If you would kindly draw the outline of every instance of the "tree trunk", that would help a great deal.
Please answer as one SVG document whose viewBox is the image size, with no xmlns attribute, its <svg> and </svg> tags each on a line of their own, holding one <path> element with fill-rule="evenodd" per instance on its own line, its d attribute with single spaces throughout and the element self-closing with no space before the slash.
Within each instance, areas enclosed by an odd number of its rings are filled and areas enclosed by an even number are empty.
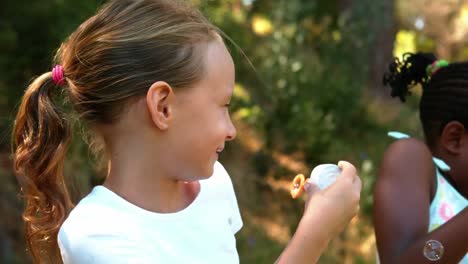
<svg viewBox="0 0 468 264">
<path fill-rule="evenodd" d="M 389 62 L 393 59 L 393 51 L 396 33 L 397 32 L 395 20 L 395 7 L 394 0 L 380 0 L 384 6 L 381 10 L 384 11 L 378 32 L 375 32 L 376 38 L 370 55 L 369 84 L 369 90 L 371 94 L 382 99 L 389 98 L 389 92 L 387 88 L 383 86 L 382 79 L 383 74 L 385 71 Z"/>
</svg>

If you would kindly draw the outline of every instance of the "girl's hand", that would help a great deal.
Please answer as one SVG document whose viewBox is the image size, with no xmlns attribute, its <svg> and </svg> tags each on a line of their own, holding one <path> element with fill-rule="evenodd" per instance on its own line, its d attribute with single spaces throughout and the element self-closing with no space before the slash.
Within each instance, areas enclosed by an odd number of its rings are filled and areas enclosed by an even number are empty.
<svg viewBox="0 0 468 264">
<path fill-rule="evenodd" d="M 305 210 L 302 221 L 310 221 L 317 223 L 318 218 L 322 226 L 311 229 L 311 233 L 320 229 L 327 232 L 326 236 L 330 239 L 342 231 L 347 224 L 357 213 L 359 209 L 360 192 L 362 187 L 360 178 L 357 174 L 355 167 L 351 163 L 341 160 L 338 164 L 342 171 L 335 182 L 327 188 L 323 190 L 319 190 L 318 186 L 312 183 L 308 179 L 304 187 L 304 189 L 307 194 L 307 198 L 305 206 Z"/>
<path fill-rule="evenodd" d="M 325 249 L 331 239 L 335 237 L 339 232 L 343 230 L 352 217 L 355 216 L 359 209 L 359 203 L 361 188 L 361 182 L 353 165 L 347 162 L 341 161 L 338 164 L 342 171 L 335 182 L 324 190 L 320 190 L 319 187 L 312 183 L 308 180 L 303 188 L 307 195 L 304 214 L 292 239 L 276 263 L 280 264 L 293 263 L 297 264 L 308 263 L 316 263 Z"/>
</svg>

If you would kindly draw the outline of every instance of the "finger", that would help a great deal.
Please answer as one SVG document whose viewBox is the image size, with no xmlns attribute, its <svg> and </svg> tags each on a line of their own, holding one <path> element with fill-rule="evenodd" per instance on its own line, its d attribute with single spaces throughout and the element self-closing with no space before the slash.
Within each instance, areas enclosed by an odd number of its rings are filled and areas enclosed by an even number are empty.
<svg viewBox="0 0 468 264">
<path fill-rule="evenodd" d="M 360 177 L 358 176 L 356 176 L 353 183 L 360 192 L 362 189 L 362 181 Z"/>
<path fill-rule="evenodd" d="M 356 175 L 356 168 L 350 163 L 346 161 L 339 161 L 337 165 L 339 166 L 342 171 L 343 176 L 344 175 L 348 175 L 352 176 Z"/>
<path fill-rule="evenodd" d="M 340 178 L 342 179 L 342 184 L 349 184 L 352 186 L 356 180 L 357 177 L 358 179 L 356 168 L 350 163 L 346 161 L 340 161 L 337 165 L 341 168 L 342 172 L 339 177 Z"/>
<path fill-rule="evenodd" d="M 357 174 L 353 177 L 352 181 L 353 185 L 355 183 L 359 180 L 359 176 Z"/>
</svg>

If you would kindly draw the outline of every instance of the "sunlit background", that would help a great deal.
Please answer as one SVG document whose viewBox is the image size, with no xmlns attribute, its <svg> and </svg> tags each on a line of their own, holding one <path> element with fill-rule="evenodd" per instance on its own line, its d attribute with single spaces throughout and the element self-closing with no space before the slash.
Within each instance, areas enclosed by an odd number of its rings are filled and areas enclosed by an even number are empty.
<svg viewBox="0 0 468 264">
<path fill-rule="evenodd" d="M 408 102 L 403 104 L 389 96 L 389 90 L 382 86 L 382 73 L 393 56 L 401 56 L 404 52 L 429 51 L 449 61 L 468 59 L 468 1 L 452 0 L 217 0 L 209 1 L 193 0 L 210 20 L 221 28 L 232 39 L 227 41 L 236 63 L 237 77 L 231 114 L 238 129 L 238 139 L 227 146 L 226 154 L 220 158 L 233 179 L 245 226 L 238 235 L 238 249 L 242 263 L 273 263 L 291 237 L 302 213 L 303 201 L 293 201 L 288 194 L 289 182 L 298 173 L 309 174 L 312 168 L 319 163 L 334 163 L 342 159 L 351 161 L 358 168 L 364 184 L 360 214 L 352 220 L 347 229 L 331 242 L 319 263 L 375 263 L 375 241 L 371 216 L 372 206 L 372 190 L 378 165 L 384 149 L 391 141 L 385 134 L 390 130 L 398 130 L 418 137 L 422 136 L 417 111 L 419 91 L 415 91 Z M 61 42 L 104 1 L 82 0 L 1 0 L 0 6 L 0 263 L 30 263 L 25 250 L 21 220 L 22 203 L 18 198 L 19 188 L 11 169 L 10 150 L 10 134 L 14 113 L 26 86 L 33 77 L 51 69 L 51 58 Z M 77 133 L 69 155 L 66 170 L 67 177 L 75 179 L 78 192 L 74 192 L 76 200 L 102 181 L 102 173 L 93 164 L 86 146 Z"/>
</svg>

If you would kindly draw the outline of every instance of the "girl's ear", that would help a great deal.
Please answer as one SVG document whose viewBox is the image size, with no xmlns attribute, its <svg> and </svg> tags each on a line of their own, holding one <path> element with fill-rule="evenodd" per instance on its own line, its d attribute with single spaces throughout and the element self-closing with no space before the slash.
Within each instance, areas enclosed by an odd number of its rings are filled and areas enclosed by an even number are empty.
<svg viewBox="0 0 468 264">
<path fill-rule="evenodd" d="M 451 154 L 458 155 L 461 151 L 464 144 L 468 144 L 463 136 L 466 132 L 464 126 L 458 121 L 450 121 L 444 128 L 441 135 L 441 139 L 442 147 Z"/>
<path fill-rule="evenodd" d="M 170 85 L 163 81 L 159 81 L 152 84 L 147 93 L 146 98 L 146 102 L 150 116 L 155 126 L 161 130 L 166 130 L 169 128 L 170 122 L 172 118 L 172 112 L 174 97 L 173 89 Z"/>
</svg>

